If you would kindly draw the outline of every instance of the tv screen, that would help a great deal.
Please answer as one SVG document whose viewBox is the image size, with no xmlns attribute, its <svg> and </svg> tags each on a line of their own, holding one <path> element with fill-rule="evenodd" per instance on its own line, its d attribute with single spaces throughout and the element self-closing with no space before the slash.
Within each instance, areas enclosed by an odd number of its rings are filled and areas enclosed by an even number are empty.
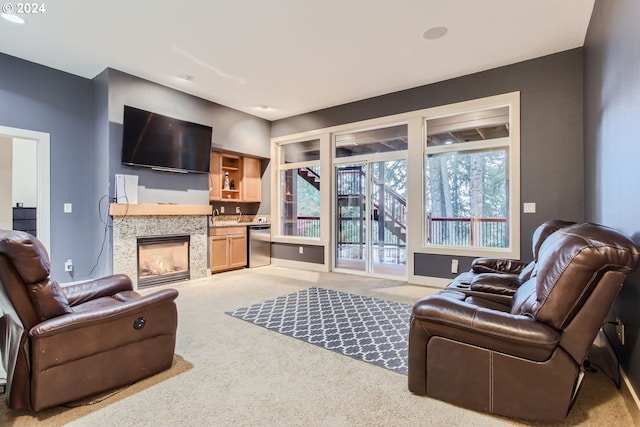
<svg viewBox="0 0 640 427">
<path fill-rule="evenodd" d="M 209 168 L 212 137 L 212 127 L 180 120 L 125 105 L 123 121 L 122 164 L 149 167 L 159 170 L 166 170 L 183 172 L 209 173 Z"/>
</svg>

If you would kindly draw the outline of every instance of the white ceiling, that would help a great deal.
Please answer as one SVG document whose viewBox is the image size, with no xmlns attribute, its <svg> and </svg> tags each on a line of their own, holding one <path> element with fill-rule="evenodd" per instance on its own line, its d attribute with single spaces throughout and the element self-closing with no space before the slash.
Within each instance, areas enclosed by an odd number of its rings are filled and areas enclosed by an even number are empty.
<svg viewBox="0 0 640 427">
<path fill-rule="evenodd" d="M 22 15 L 28 22 L 21 27 L 0 19 L 0 52 L 91 79 L 109 67 L 177 89 L 255 115 L 272 120 L 456 77 L 582 46 L 595 0 L 185 0 L 177 1 L 155 0 L 44 0 L 46 12 L 39 15 Z M 426 29 L 445 25 L 449 32 L 439 40 L 425 40 L 422 35 Z M 192 75 L 193 81 L 179 80 L 184 75 Z"/>
</svg>

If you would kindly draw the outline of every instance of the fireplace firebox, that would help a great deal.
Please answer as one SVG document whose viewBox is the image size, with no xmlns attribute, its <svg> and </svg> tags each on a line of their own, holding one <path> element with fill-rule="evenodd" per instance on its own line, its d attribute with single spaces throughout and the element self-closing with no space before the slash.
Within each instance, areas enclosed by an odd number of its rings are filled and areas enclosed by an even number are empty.
<svg viewBox="0 0 640 427">
<path fill-rule="evenodd" d="M 164 236 L 137 237 L 138 271 L 138 287 L 143 287 L 185 280 L 190 280 L 190 274 L 189 254 L 190 250 L 190 235 L 168 235 Z"/>
</svg>

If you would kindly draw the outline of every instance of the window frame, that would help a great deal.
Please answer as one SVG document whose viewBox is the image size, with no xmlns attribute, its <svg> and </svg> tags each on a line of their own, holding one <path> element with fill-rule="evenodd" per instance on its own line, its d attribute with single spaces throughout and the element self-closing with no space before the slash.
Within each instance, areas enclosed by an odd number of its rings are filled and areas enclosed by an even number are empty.
<svg viewBox="0 0 640 427">
<path fill-rule="evenodd" d="M 321 190 L 331 183 L 326 176 L 329 169 L 326 163 L 330 165 L 329 156 L 329 134 L 313 132 L 307 134 L 284 138 L 272 139 L 272 145 L 271 156 L 274 173 L 272 175 L 271 209 L 272 217 L 271 222 L 272 242 L 317 245 L 325 244 L 328 237 L 326 235 L 329 228 L 327 212 L 329 203 L 328 191 Z M 319 166 L 320 172 L 320 237 L 294 236 L 283 234 L 282 225 L 282 201 L 284 196 L 281 192 L 281 172 L 311 166 Z M 284 146 L 319 139 L 320 147 L 320 158 L 316 160 L 299 162 L 283 163 L 284 157 Z"/>
<path fill-rule="evenodd" d="M 422 165 L 422 212 L 420 224 L 421 235 L 420 246 L 414 249 L 418 253 L 455 256 L 482 257 L 494 257 L 520 259 L 520 99 L 519 92 L 512 93 L 432 108 L 424 111 L 422 118 L 422 151 L 421 155 Z M 428 155 L 449 152 L 466 152 L 475 149 L 483 150 L 492 148 L 507 148 L 507 181 L 508 213 L 507 218 L 509 238 L 509 248 L 472 247 L 431 244 L 427 242 L 426 218 L 428 214 L 426 210 L 426 172 Z M 509 107 L 509 136 L 495 139 L 472 141 L 449 145 L 427 147 L 427 124 L 428 120 L 460 114 L 469 113 L 504 106 Z"/>
<path fill-rule="evenodd" d="M 456 257 L 477 257 L 481 256 L 520 259 L 520 227 L 521 221 L 520 200 L 520 91 L 515 91 L 476 99 L 357 121 L 290 134 L 271 137 L 271 193 L 272 243 L 301 244 L 324 246 L 324 264 L 318 268 L 324 271 L 330 271 L 333 255 L 332 210 L 334 154 L 332 150 L 333 134 L 377 128 L 400 123 L 408 123 L 407 188 L 407 198 L 412 203 L 407 212 L 407 226 L 410 231 L 407 242 L 407 274 L 410 283 L 440 286 L 448 284 L 450 279 L 415 275 L 415 254 L 432 254 Z M 509 210 L 510 220 L 509 241 L 511 245 L 509 250 L 488 248 L 430 247 L 424 245 L 426 218 L 424 197 L 426 136 L 426 119 L 498 106 L 509 106 L 511 144 L 509 148 Z M 279 146 L 286 143 L 299 142 L 317 138 L 321 140 L 320 166 L 321 170 L 321 226 L 320 239 L 290 236 L 281 236 L 279 228 L 280 220 L 280 192 L 279 188 L 280 164 Z M 344 162 L 356 162 L 358 158 L 346 157 Z M 303 263 L 306 268 L 315 267 L 315 264 Z"/>
</svg>

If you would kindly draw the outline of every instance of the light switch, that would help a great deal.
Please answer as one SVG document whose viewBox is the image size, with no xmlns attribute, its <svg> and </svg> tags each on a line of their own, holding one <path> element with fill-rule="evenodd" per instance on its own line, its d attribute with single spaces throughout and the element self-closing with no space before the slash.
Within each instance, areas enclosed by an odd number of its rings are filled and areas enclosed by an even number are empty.
<svg viewBox="0 0 640 427">
<path fill-rule="evenodd" d="M 70 203 L 64 203 L 64 213 L 72 213 L 72 204 Z"/>
<path fill-rule="evenodd" d="M 523 213 L 535 213 L 536 211 L 536 203 L 534 202 L 530 203 L 523 203 Z"/>
</svg>

